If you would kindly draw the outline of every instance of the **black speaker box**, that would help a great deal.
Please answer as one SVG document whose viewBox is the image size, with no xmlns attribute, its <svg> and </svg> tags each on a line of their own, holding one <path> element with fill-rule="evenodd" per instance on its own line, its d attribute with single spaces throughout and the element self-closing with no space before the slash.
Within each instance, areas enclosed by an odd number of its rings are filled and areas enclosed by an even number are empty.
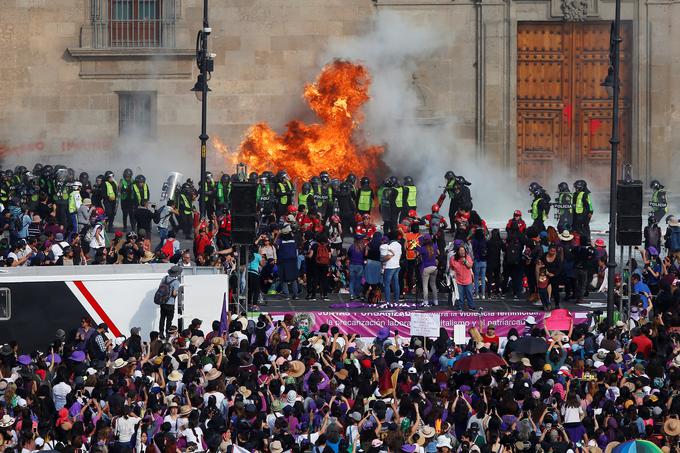
<svg viewBox="0 0 680 453">
<path fill-rule="evenodd" d="M 642 216 L 627 216 L 617 215 L 616 229 L 617 243 L 622 246 L 632 246 L 641 245 L 642 241 Z"/>
<path fill-rule="evenodd" d="M 232 183 L 231 194 L 231 211 L 232 217 L 237 216 L 257 216 L 257 202 L 256 198 L 257 194 L 257 185 L 252 183 Z"/>
<path fill-rule="evenodd" d="M 622 216 L 642 216 L 642 203 L 643 195 L 642 184 L 617 184 L 617 215 Z"/>
</svg>

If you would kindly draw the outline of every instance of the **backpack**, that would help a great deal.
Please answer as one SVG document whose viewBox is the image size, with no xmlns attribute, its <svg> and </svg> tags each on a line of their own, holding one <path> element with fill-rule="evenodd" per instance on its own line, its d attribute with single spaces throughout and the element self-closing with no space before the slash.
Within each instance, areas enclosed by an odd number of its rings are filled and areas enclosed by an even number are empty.
<svg viewBox="0 0 680 453">
<path fill-rule="evenodd" d="M 157 290 L 154 295 L 154 303 L 157 305 L 161 305 L 166 303 L 170 299 L 171 293 L 170 286 L 168 283 L 167 277 L 164 277 L 161 281 Z"/>
<path fill-rule="evenodd" d="M 175 254 L 174 249 L 174 245 L 175 239 L 171 238 L 166 238 L 165 242 L 161 248 L 161 252 L 168 258 L 172 257 Z"/>
<path fill-rule="evenodd" d="M 99 225 L 100 224 L 95 224 L 95 225 L 87 227 L 87 231 L 85 232 L 84 239 L 88 244 L 94 239 L 97 225 Z"/>
<path fill-rule="evenodd" d="M 330 265 L 330 250 L 328 245 L 319 243 L 317 246 L 316 255 L 316 263 L 322 265 Z"/>
<path fill-rule="evenodd" d="M 158 209 L 154 210 L 154 211 L 152 219 L 154 223 L 159 224 L 161 221 L 160 214 L 160 210 Z"/>
</svg>

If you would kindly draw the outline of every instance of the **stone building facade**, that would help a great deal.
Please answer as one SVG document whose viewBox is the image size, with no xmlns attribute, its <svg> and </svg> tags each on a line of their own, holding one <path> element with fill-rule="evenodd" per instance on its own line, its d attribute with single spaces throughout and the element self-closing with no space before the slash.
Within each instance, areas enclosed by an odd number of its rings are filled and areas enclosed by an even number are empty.
<svg viewBox="0 0 680 453">
<path fill-rule="evenodd" d="M 279 128 L 292 111 L 302 111 L 301 82 L 313 79 L 321 65 L 320 56 L 329 40 L 360 35 L 371 27 L 371 19 L 377 10 L 397 10 L 415 22 L 449 31 L 448 47 L 423 63 L 418 80 L 426 93 L 427 109 L 454 119 L 457 138 L 523 178 L 551 173 L 559 162 L 583 174 L 585 167 L 602 169 L 608 164 L 609 102 L 595 81 L 606 76 L 609 22 L 615 14 L 612 0 L 212 0 L 210 7 L 211 50 L 216 56 L 210 96 L 209 131 L 235 145 L 250 124 L 265 120 Z M 188 155 L 196 151 L 201 107 L 190 92 L 197 74 L 194 58 L 195 33 L 201 25 L 202 0 L 0 0 L 0 151 L 7 166 L 28 157 L 55 160 L 77 156 L 87 169 L 91 157 L 106 160 L 118 154 L 154 159 L 152 151 L 159 138 L 173 137 L 173 145 Z M 677 0 L 623 0 L 624 39 L 623 155 L 642 179 L 657 177 L 669 181 L 680 162 L 673 145 L 680 142 L 680 127 L 673 127 L 680 113 L 680 79 L 674 75 L 680 67 L 680 4 Z M 134 131 L 139 140 L 127 145 L 119 139 L 123 131 Z"/>
</svg>

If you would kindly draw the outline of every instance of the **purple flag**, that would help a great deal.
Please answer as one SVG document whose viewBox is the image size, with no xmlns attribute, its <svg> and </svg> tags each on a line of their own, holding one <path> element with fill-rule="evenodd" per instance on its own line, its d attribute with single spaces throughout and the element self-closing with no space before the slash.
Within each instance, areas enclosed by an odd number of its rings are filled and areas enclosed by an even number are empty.
<svg viewBox="0 0 680 453">
<path fill-rule="evenodd" d="M 222 308 L 221 312 L 220 323 L 219 334 L 222 335 L 226 332 L 228 332 L 229 324 L 229 318 L 227 310 L 227 294 L 225 291 L 224 295 Z"/>
</svg>

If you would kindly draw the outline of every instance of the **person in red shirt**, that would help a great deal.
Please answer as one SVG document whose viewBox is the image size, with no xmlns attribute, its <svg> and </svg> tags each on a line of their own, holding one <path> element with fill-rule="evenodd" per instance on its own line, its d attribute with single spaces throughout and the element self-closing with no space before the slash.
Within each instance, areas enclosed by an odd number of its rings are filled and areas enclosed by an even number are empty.
<svg viewBox="0 0 680 453">
<path fill-rule="evenodd" d="M 637 348 L 637 352 L 642 355 L 647 359 L 649 359 L 652 349 L 653 344 L 649 336 L 650 333 L 649 328 L 648 325 L 642 326 L 638 335 L 632 338 L 631 343 L 636 344 Z"/>
<path fill-rule="evenodd" d="M 515 210 L 512 218 L 507 222 L 506 226 L 506 230 L 509 234 L 512 231 L 518 231 L 523 234 L 526 228 L 526 224 L 522 218 L 522 214 L 520 210 Z"/>
<path fill-rule="evenodd" d="M 483 343 L 489 343 L 491 349 L 495 349 L 497 352 L 499 345 L 499 338 L 495 333 L 495 325 L 489 324 L 487 327 L 486 332 L 482 335 Z"/>
<path fill-rule="evenodd" d="M 212 245 L 213 241 L 214 231 L 215 225 L 218 223 L 213 213 L 213 221 L 208 231 L 208 225 L 204 222 L 199 223 L 197 228 L 197 232 L 195 232 L 194 245 L 194 256 L 203 255 L 207 246 Z"/>
<path fill-rule="evenodd" d="M 369 240 L 371 239 L 376 230 L 376 226 L 371 223 L 370 216 L 369 214 L 364 214 L 360 222 L 357 223 L 356 229 L 356 233 L 365 236 Z"/>
</svg>

